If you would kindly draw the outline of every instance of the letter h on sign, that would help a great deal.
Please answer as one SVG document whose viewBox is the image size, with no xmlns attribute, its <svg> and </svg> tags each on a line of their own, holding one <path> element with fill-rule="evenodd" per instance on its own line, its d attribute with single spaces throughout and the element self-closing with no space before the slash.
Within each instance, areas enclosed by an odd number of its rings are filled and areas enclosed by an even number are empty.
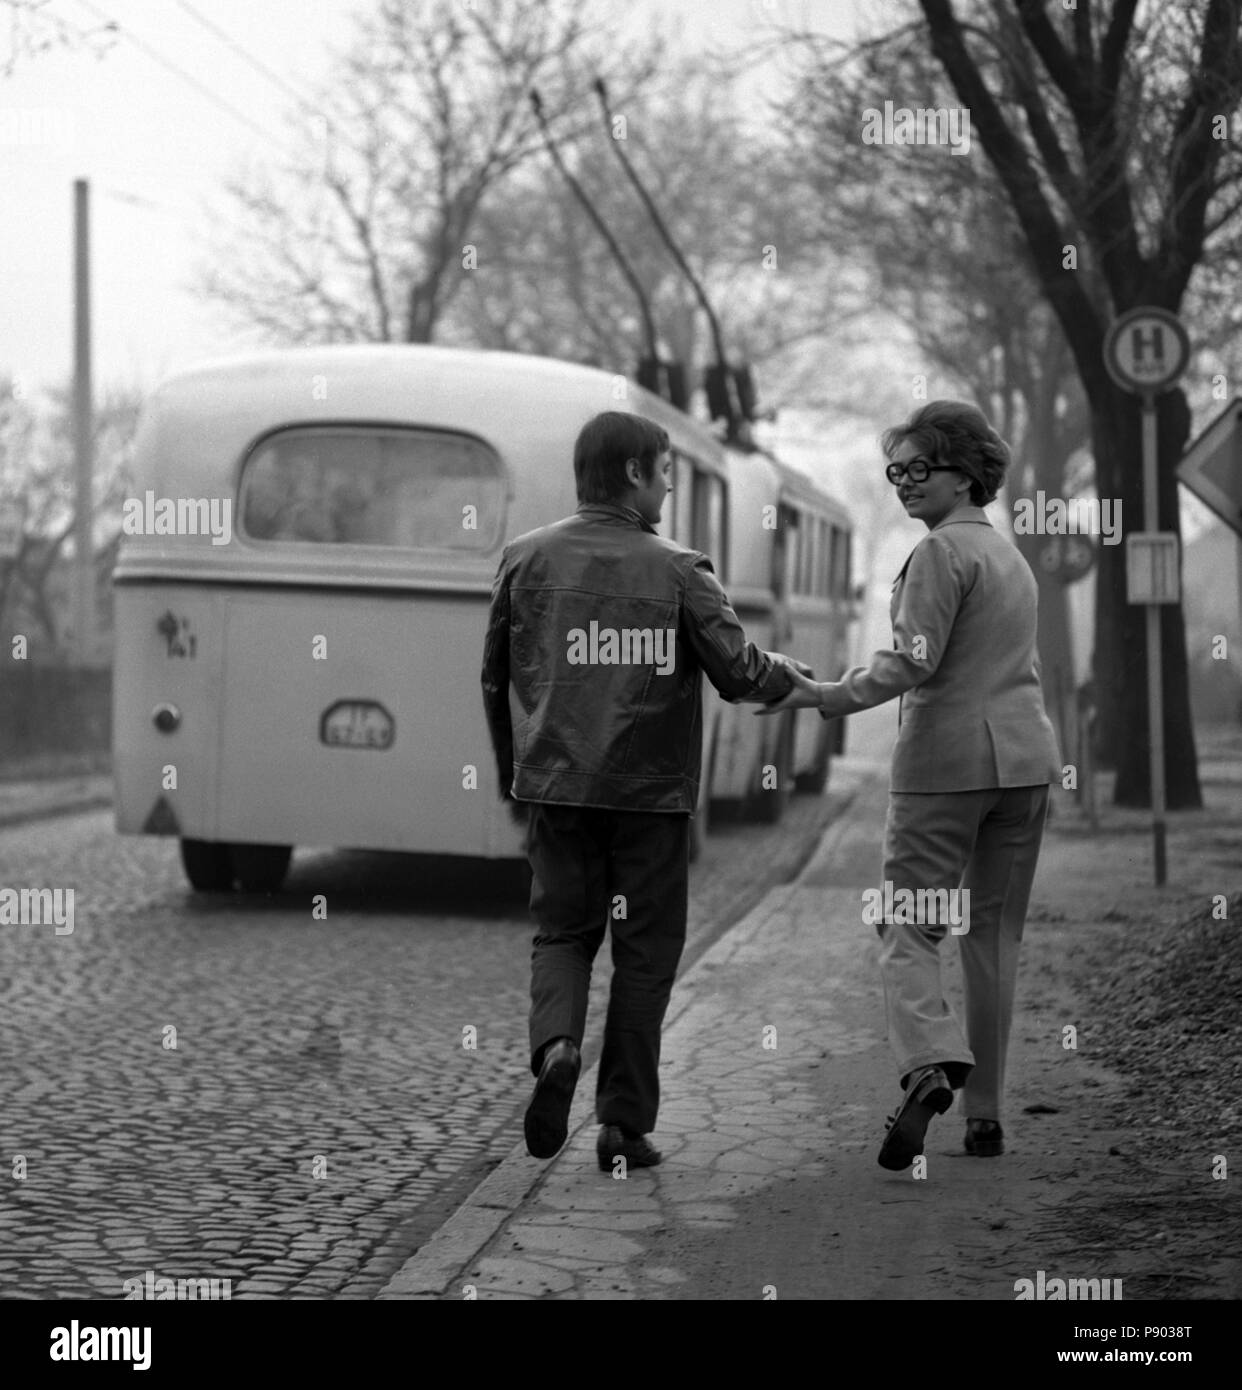
<svg viewBox="0 0 1242 1390">
<path fill-rule="evenodd" d="M 1135 325 L 1130 331 L 1131 343 L 1132 361 L 1136 367 L 1142 367 L 1147 346 L 1150 345 L 1153 357 L 1157 359 L 1162 367 L 1164 360 L 1164 333 L 1160 324 L 1156 323 L 1149 326 L 1145 334 L 1141 326 Z"/>
</svg>

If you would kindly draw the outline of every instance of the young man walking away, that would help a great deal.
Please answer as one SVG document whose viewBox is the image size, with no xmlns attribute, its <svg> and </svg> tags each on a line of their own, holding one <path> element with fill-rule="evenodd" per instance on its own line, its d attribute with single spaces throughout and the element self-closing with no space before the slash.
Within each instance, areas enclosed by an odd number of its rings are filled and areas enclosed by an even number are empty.
<svg viewBox="0 0 1242 1390">
<path fill-rule="evenodd" d="M 533 875 L 531 910 L 537 925 L 532 954 L 530 1046 L 536 1085 L 524 1120 L 527 1148 L 537 1158 L 552 1158 L 566 1141 L 570 1107 L 579 1072 L 592 963 L 610 924 L 614 968 L 596 1093 L 599 1165 L 608 1171 L 618 1156 L 634 1167 L 657 1164 L 661 1156 L 647 1138 L 656 1123 L 661 1028 L 686 932 L 689 817 L 697 803 L 701 753 L 701 673 L 730 701 L 773 701 L 792 689 L 787 657 L 763 652 L 748 641 L 707 557 L 659 536 L 654 530 L 670 488 L 669 439 L 663 429 L 638 415 L 607 411 L 588 422 L 578 437 L 573 458 L 579 505 L 574 515 L 518 538 L 505 549 L 494 585 L 482 674 L 484 700 L 498 766 L 500 793 L 528 806 L 528 853 Z"/>
</svg>

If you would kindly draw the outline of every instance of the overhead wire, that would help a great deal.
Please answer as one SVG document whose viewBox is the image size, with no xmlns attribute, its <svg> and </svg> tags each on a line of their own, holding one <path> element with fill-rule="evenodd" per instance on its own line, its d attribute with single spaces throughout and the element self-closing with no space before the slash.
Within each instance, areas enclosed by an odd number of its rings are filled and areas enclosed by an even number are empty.
<svg viewBox="0 0 1242 1390">
<path fill-rule="evenodd" d="M 186 0 L 173 0 L 176 5 L 244 61 L 301 105 L 317 113 L 319 108 L 307 95 L 300 92 L 270 67 L 236 40 L 212 20 L 205 16 Z"/>
<path fill-rule="evenodd" d="M 108 25 L 120 36 L 125 37 L 152 60 L 191 86 L 201 95 L 245 125 L 253 132 L 282 152 L 287 157 L 291 157 L 291 153 L 279 139 L 257 123 L 243 111 L 229 102 L 177 64 L 165 57 L 147 41 L 103 11 L 91 0 L 77 0 L 78 4 L 91 12 L 104 23 Z"/>
</svg>

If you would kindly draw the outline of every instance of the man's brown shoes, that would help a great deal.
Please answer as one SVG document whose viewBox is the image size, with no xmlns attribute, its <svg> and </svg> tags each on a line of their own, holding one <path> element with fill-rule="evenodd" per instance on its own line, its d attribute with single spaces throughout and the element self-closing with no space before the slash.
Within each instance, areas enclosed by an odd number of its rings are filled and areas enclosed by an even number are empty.
<svg viewBox="0 0 1242 1390">
<path fill-rule="evenodd" d="M 626 1168 L 650 1167 L 661 1163 L 662 1155 L 645 1136 L 627 1134 L 619 1125 L 603 1125 L 600 1131 L 597 1142 L 597 1155 L 600 1171 L 614 1171 L 616 1158 L 624 1159 Z"/>
<path fill-rule="evenodd" d="M 931 1118 L 948 1110 L 952 1104 L 953 1093 L 945 1073 L 940 1067 L 931 1066 L 910 1075 L 904 1098 L 895 1115 L 890 1118 L 888 1131 L 878 1156 L 878 1163 L 887 1169 L 897 1171 L 910 1167 L 915 1156 L 923 1153 L 926 1131 Z"/>
<path fill-rule="evenodd" d="M 976 1119 L 968 1118 L 965 1136 L 965 1148 L 967 1153 L 974 1156 L 989 1157 L 1002 1155 L 1004 1151 L 1003 1130 L 998 1121 L 986 1119 Z"/>
<path fill-rule="evenodd" d="M 568 1119 L 581 1064 L 579 1049 L 570 1038 L 559 1038 L 546 1047 L 533 1094 L 525 1115 L 524 1128 L 528 1152 L 535 1158 L 546 1159 L 553 1157 L 565 1143 L 568 1132 Z"/>
</svg>

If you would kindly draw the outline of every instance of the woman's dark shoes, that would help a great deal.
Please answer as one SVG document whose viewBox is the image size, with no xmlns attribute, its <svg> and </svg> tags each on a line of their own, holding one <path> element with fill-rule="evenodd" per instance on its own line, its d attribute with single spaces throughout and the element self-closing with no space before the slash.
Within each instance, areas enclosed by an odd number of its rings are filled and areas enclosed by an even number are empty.
<svg viewBox="0 0 1242 1390">
<path fill-rule="evenodd" d="M 616 1157 L 624 1158 L 627 1169 L 654 1166 L 661 1162 L 662 1155 L 645 1136 L 630 1134 L 617 1125 L 603 1125 L 600 1131 L 597 1142 L 597 1154 L 600 1171 L 612 1171 Z"/>
<path fill-rule="evenodd" d="M 878 1163 L 887 1169 L 898 1171 L 910 1167 L 915 1156 L 923 1153 L 926 1130 L 933 1115 L 942 1114 L 952 1106 L 953 1093 L 945 1073 L 940 1067 L 928 1067 L 910 1076 L 905 1096 L 895 1115 L 890 1119 L 886 1136 L 878 1156 Z"/>
<path fill-rule="evenodd" d="M 581 1065 L 579 1049 L 570 1038 L 561 1038 L 548 1045 L 545 1051 L 533 1094 L 525 1115 L 524 1128 L 528 1152 L 535 1158 L 544 1159 L 554 1157 L 564 1144 L 568 1134 L 568 1118 Z"/>
<path fill-rule="evenodd" d="M 988 1157 L 1002 1155 L 1004 1151 L 1003 1130 L 999 1122 L 992 1120 L 968 1118 L 965 1135 L 965 1148 L 967 1153 L 975 1156 Z"/>
</svg>

